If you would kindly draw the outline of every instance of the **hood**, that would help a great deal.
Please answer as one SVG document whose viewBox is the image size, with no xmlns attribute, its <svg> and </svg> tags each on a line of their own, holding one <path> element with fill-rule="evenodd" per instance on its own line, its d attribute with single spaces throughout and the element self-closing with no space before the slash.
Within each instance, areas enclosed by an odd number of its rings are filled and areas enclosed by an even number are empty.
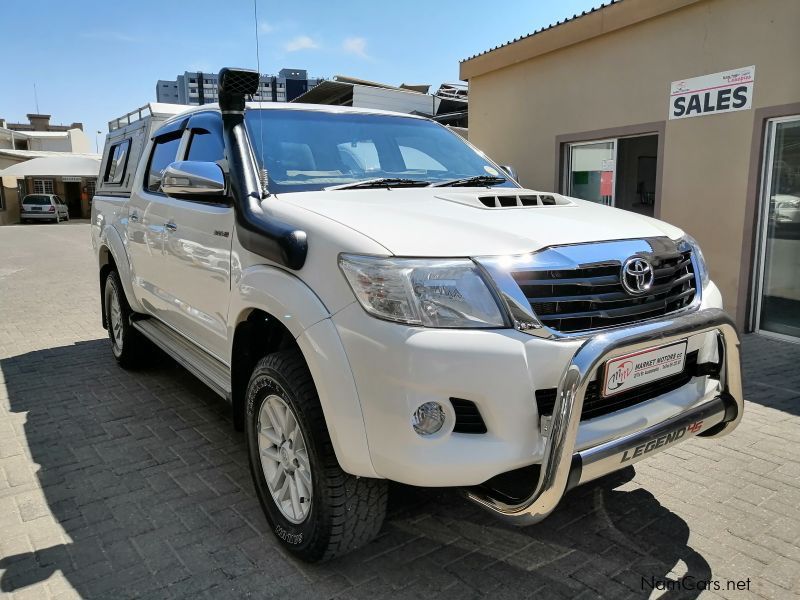
<svg viewBox="0 0 800 600">
<path fill-rule="evenodd" d="M 594 203 L 550 193 L 523 189 L 501 188 L 462 188 L 456 189 L 400 188 L 385 189 L 335 190 L 281 194 L 280 200 L 328 218 L 367 236 L 385 247 L 389 253 L 400 256 L 439 257 L 456 257 L 522 254 L 550 246 L 622 239 L 667 236 L 674 239 L 683 234 L 681 230 L 658 220 Z"/>
</svg>

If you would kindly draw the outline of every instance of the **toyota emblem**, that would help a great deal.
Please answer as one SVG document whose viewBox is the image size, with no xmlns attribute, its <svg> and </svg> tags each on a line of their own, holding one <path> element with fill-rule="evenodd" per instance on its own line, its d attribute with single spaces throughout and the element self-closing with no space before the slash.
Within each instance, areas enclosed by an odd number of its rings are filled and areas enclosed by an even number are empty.
<svg viewBox="0 0 800 600">
<path fill-rule="evenodd" d="M 632 256 L 623 263 L 620 277 L 623 288 L 631 295 L 639 295 L 648 291 L 652 286 L 654 279 L 654 270 L 649 261 L 642 257 L 638 256 Z"/>
</svg>

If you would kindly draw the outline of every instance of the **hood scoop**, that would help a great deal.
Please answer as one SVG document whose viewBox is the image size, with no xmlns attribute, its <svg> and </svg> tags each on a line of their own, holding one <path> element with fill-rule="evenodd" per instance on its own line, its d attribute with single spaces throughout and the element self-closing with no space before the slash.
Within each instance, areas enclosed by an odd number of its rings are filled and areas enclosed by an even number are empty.
<svg viewBox="0 0 800 600">
<path fill-rule="evenodd" d="M 436 196 L 440 199 L 483 209 L 515 209 L 554 206 L 575 206 L 574 202 L 565 197 L 558 194 L 537 192 L 529 190 L 516 190 L 512 193 L 506 192 L 501 194 L 499 189 L 492 193 L 483 192 L 479 193 L 458 193 Z"/>
</svg>

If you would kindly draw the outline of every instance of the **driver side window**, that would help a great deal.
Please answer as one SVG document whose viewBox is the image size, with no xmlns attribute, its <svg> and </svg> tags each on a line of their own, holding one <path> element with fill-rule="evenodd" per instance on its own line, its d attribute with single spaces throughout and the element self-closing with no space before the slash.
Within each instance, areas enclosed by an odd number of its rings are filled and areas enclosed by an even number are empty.
<svg viewBox="0 0 800 600">
<path fill-rule="evenodd" d="M 154 144 L 150 158 L 147 173 L 147 191 L 160 193 L 163 173 L 167 166 L 176 160 L 177 153 L 180 145 L 182 132 L 176 132 L 157 139 Z"/>
<path fill-rule="evenodd" d="M 224 159 L 224 145 L 222 140 L 217 134 L 201 129 L 192 130 L 186 160 L 192 161 L 211 162 L 218 162 Z"/>
</svg>

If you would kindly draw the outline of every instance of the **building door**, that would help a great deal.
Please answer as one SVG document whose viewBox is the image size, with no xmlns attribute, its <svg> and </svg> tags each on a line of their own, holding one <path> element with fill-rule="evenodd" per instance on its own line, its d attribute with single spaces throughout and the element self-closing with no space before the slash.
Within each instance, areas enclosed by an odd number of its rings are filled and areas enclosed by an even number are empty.
<svg viewBox="0 0 800 600">
<path fill-rule="evenodd" d="M 648 216 L 654 216 L 657 176 L 658 134 L 648 134 L 587 142 L 572 143 L 567 146 L 566 162 L 567 166 L 566 179 L 563 189 L 571 196 L 627 210 Z"/>
<path fill-rule="evenodd" d="M 800 115 L 771 120 L 767 125 L 761 199 L 761 209 L 760 246 L 756 295 L 755 330 L 770 334 L 800 338 Z"/>
<path fill-rule="evenodd" d="M 81 186 L 80 182 L 64 182 L 64 191 L 65 201 L 67 204 L 70 218 L 82 218 L 81 201 Z"/>
</svg>

